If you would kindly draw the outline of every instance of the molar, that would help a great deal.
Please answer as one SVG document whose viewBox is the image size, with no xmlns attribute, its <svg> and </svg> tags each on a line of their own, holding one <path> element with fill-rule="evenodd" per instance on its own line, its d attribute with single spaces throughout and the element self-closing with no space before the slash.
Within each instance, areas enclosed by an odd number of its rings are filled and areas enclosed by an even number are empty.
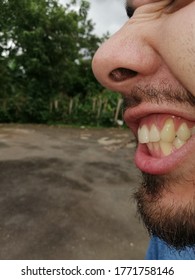
<svg viewBox="0 0 195 280">
<path fill-rule="evenodd" d="M 160 137 L 163 142 L 173 143 L 172 142 L 174 141 L 175 137 L 175 128 L 173 120 L 170 118 L 168 119 L 167 119 L 164 125 L 162 131 L 161 129 Z"/>
</svg>

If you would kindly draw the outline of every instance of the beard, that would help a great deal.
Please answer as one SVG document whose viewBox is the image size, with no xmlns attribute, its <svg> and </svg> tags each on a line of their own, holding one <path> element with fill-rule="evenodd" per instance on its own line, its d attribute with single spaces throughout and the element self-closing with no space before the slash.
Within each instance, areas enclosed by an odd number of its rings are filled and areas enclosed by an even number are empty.
<svg viewBox="0 0 195 280">
<path fill-rule="evenodd" d="M 167 176 L 163 175 L 160 176 L 142 173 L 143 181 L 140 188 L 134 195 L 137 205 L 138 213 L 143 221 L 150 235 L 158 236 L 161 239 L 165 241 L 168 245 L 172 246 L 178 250 L 182 250 L 187 246 L 191 247 L 195 245 L 195 194 L 191 198 L 191 200 L 184 204 L 176 199 L 177 198 L 173 199 L 167 203 L 165 203 L 165 196 L 172 192 L 173 188 L 173 182 L 175 186 L 175 184 L 179 182 L 181 183 L 181 178 L 172 178 L 172 179 Z"/>
<path fill-rule="evenodd" d="M 177 249 L 182 249 L 188 246 L 195 246 L 195 181 L 189 181 L 187 178 L 192 178 L 192 174 L 194 174 L 195 166 L 191 166 L 188 175 L 185 171 L 184 173 L 186 177 L 178 176 L 178 174 L 183 174 L 183 169 L 171 175 L 154 175 L 143 173 L 143 181 L 139 190 L 135 193 L 134 197 L 137 203 L 138 213 L 143 221 L 150 235 L 155 235 L 162 239 L 169 245 Z M 195 106 L 195 96 L 180 85 L 173 87 L 167 80 L 162 80 L 158 85 L 146 84 L 148 85 L 137 84 L 137 86 L 132 89 L 130 93 L 124 96 L 123 109 L 124 111 L 138 106 L 143 103 L 156 104 L 160 105 L 161 104 L 173 104 L 179 108 L 190 108 L 190 110 L 194 110 Z M 178 187 L 182 188 L 181 194 Z M 183 198 L 184 193 L 187 199 Z M 191 165 L 188 161 L 188 167 Z M 188 187 L 190 183 L 191 187 Z"/>
</svg>

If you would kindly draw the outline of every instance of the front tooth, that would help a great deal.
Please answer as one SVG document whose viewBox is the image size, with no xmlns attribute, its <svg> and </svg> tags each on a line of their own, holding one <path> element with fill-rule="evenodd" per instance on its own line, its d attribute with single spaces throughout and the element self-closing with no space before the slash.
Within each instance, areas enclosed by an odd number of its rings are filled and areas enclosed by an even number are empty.
<svg viewBox="0 0 195 280">
<path fill-rule="evenodd" d="M 159 142 L 160 140 L 160 133 L 156 126 L 153 124 L 151 127 L 149 134 L 149 138 L 150 142 Z"/>
<path fill-rule="evenodd" d="M 177 149 L 181 148 L 186 142 L 187 141 L 182 141 L 180 138 L 176 137 L 173 143 L 173 146 Z"/>
<path fill-rule="evenodd" d="M 174 123 L 172 119 L 167 119 L 164 125 L 162 131 L 161 129 L 160 137 L 163 142 L 168 142 L 170 143 L 174 141 L 175 137 L 175 130 Z"/>
<path fill-rule="evenodd" d="M 140 129 L 139 127 L 138 134 L 138 138 L 139 142 L 143 144 L 144 143 L 149 143 L 149 131 L 146 125 L 143 125 Z"/>
<path fill-rule="evenodd" d="M 165 156 L 166 156 L 170 155 L 172 151 L 172 147 L 173 147 L 171 143 L 160 141 L 160 146 L 161 150 L 164 155 Z"/>
<path fill-rule="evenodd" d="M 191 136 L 191 132 L 186 123 L 182 123 L 179 128 L 177 132 L 177 136 L 183 141 L 187 141 Z"/>
</svg>

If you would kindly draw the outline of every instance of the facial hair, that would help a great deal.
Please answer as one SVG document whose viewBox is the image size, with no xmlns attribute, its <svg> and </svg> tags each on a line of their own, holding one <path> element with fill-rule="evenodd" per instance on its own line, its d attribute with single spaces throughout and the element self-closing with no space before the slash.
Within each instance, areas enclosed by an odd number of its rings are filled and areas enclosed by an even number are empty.
<svg viewBox="0 0 195 280">
<path fill-rule="evenodd" d="M 193 197 L 185 206 L 173 201 L 171 203 L 164 205 L 162 203 L 163 197 L 166 192 L 171 192 L 169 185 L 173 186 L 173 182 L 170 181 L 170 179 L 164 176 L 154 175 L 143 173 L 143 181 L 141 186 L 138 191 L 133 195 L 137 203 L 138 212 L 148 231 L 150 235 L 154 235 L 157 236 L 163 240 L 169 245 L 172 246 L 178 250 L 183 249 L 187 246 L 195 246 L 195 198 Z"/>
<path fill-rule="evenodd" d="M 186 105 L 194 107 L 195 105 L 195 96 L 190 92 L 182 88 L 179 88 L 175 90 L 169 85 L 166 84 L 166 82 L 161 82 L 158 89 L 156 87 L 149 85 L 145 86 L 145 89 L 141 86 L 137 86 L 133 88 L 131 92 L 128 94 L 123 96 L 123 111 L 137 106 L 144 102 L 151 104 L 162 104 L 164 103 L 177 105 L 179 106 L 183 104 Z"/>
<path fill-rule="evenodd" d="M 162 239 L 169 245 L 179 250 L 184 248 L 187 246 L 195 246 L 195 193 L 185 205 L 175 200 L 170 201 L 166 204 L 162 204 L 164 196 L 170 192 L 174 188 L 174 184 L 176 189 L 177 182 L 183 180 L 181 184 L 187 183 L 184 178 L 171 177 L 171 175 L 154 175 L 143 173 L 143 181 L 139 190 L 135 193 L 134 197 L 137 203 L 138 212 L 146 227 L 150 235 L 155 235 Z M 194 108 L 195 104 L 195 97 L 188 91 L 180 87 L 176 90 L 173 90 L 172 87 L 165 82 L 163 82 L 158 87 L 158 89 L 149 85 L 144 88 L 138 86 L 131 91 L 132 92 L 124 97 L 124 110 L 138 106 L 143 102 L 153 104 L 162 104 L 160 103 L 174 104 L 177 106 L 183 105 L 190 106 Z"/>
</svg>

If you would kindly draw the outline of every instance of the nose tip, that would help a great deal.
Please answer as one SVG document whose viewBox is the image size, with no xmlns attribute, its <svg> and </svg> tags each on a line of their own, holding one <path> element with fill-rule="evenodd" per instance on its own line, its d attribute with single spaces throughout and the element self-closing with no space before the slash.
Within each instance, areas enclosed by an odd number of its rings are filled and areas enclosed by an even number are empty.
<svg viewBox="0 0 195 280">
<path fill-rule="evenodd" d="M 99 82 L 104 86 L 112 90 L 119 92 L 125 92 L 134 86 L 137 82 L 145 77 L 150 77 L 156 73 L 161 65 L 161 58 L 156 50 L 155 46 L 153 44 L 153 38 L 156 32 L 151 25 L 143 31 L 140 28 L 136 23 L 131 23 L 127 22 L 122 28 L 109 39 L 103 43 L 94 56 L 92 63 L 92 67 L 94 74 Z"/>
<path fill-rule="evenodd" d="M 109 78 L 114 82 L 121 82 L 134 77 L 138 74 L 137 72 L 126 68 L 118 68 L 116 69 L 111 71 L 109 75 Z"/>
</svg>

